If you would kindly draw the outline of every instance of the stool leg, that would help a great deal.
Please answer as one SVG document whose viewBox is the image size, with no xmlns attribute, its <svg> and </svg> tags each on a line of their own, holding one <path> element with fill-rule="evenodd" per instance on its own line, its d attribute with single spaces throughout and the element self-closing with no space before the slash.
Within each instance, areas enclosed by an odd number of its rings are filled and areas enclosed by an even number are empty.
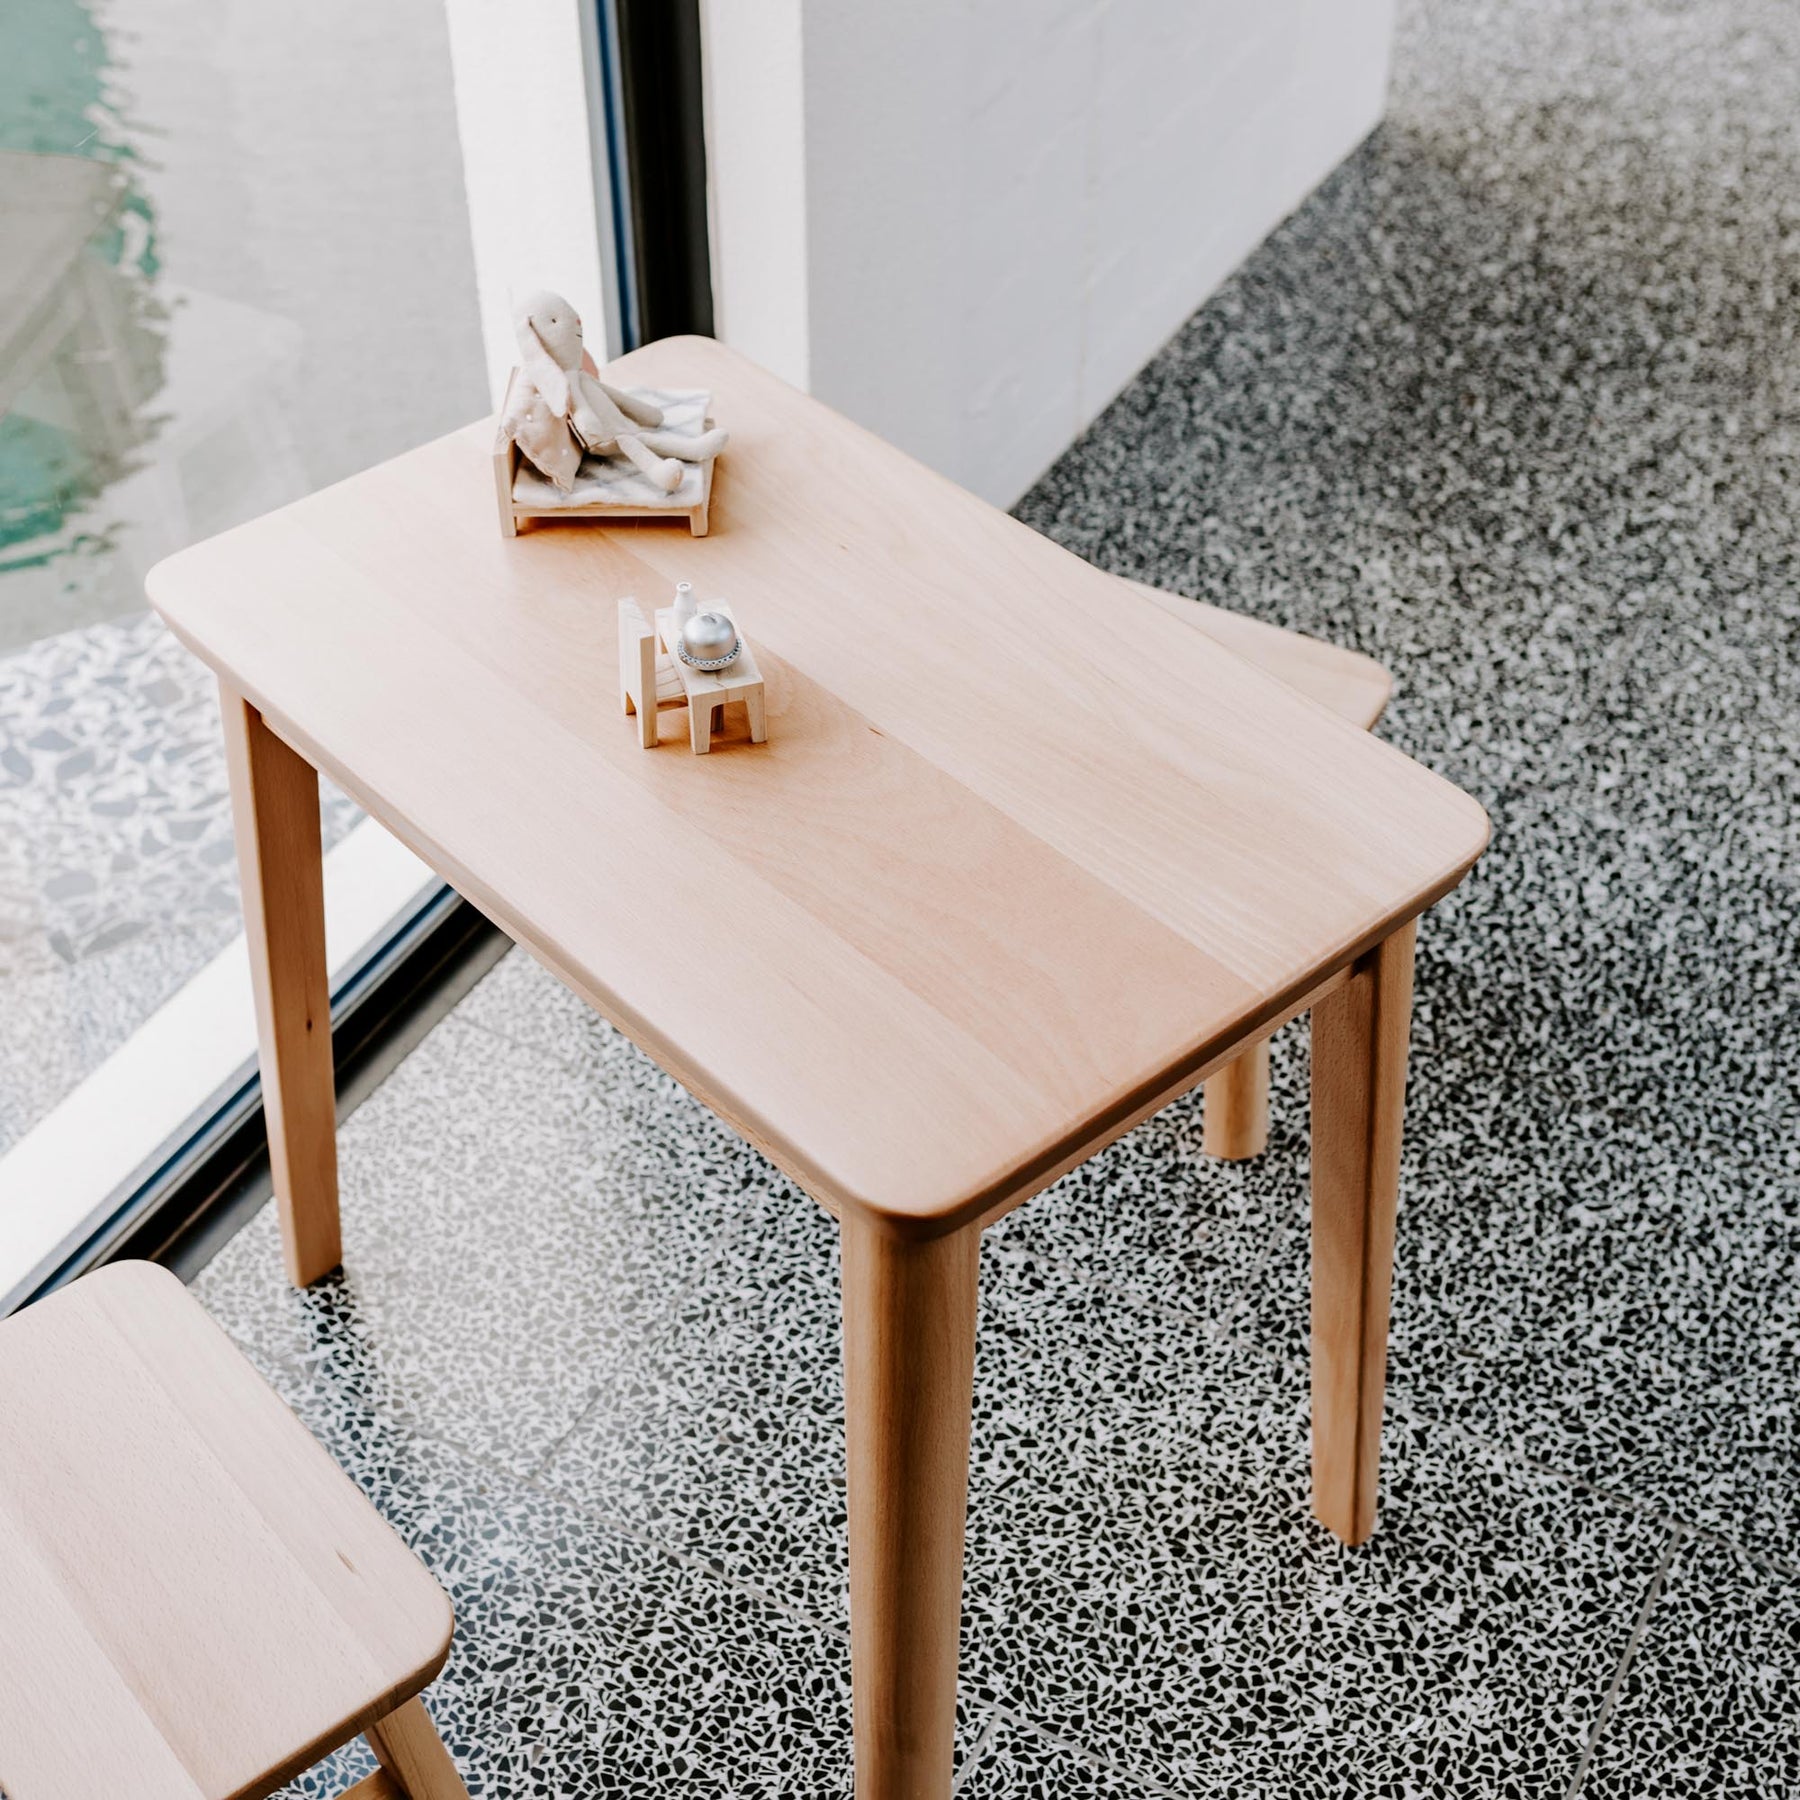
<svg viewBox="0 0 1800 1800">
<path fill-rule="evenodd" d="M 1312 1016 L 1312 1318 L 1313 1506 L 1317 1518 L 1345 1542 L 1360 1543 L 1372 1533 L 1375 1519 L 1415 937 L 1410 921 L 1357 963 L 1348 982 L 1315 1005 Z"/>
<path fill-rule="evenodd" d="M 416 1697 L 368 1728 L 364 1735 L 378 1760 L 411 1800 L 468 1800 L 467 1790 L 422 1701 Z"/>
<path fill-rule="evenodd" d="M 258 1026 L 265 1117 L 287 1272 L 295 1286 L 307 1286 L 341 1262 L 337 1176 L 335 1095 L 323 902 L 321 835 L 316 771 L 270 730 L 254 707 L 222 681 L 220 694 L 241 884 L 243 915 Z"/>
<path fill-rule="evenodd" d="M 1267 1147 L 1269 1124 L 1270 1040 L 1263 1038 L 1205 1081 L 1203 1089 L 1203 1147 L 1206 1154 L 1224 1160 L 1243 1160 L 1257 1156 Z"/>
<path fill-rule="evenodd" d="M 879 1222 L 847 1212 L 841 1221 L 850 1552 L 851 1620 L 856 1800 L 948 1800 L 951 1790 L 976 1317 L 979 1228 L 972 1225 L 928 1241 L 902 1238 Z"/>
</svg>

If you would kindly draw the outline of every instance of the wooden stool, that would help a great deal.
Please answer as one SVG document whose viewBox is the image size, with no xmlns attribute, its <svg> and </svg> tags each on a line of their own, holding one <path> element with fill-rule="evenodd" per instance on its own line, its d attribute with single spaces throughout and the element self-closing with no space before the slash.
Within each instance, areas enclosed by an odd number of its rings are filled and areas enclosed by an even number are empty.
<svg viewBox="0 0 1800 1800">
<path fill-rule="evenodd" d="M 360 1800 L 467 1800 L 467 1792 L 418 1695 L 442 1668 L 452 1638 L 452 1610 L 443 1589 L 170 1274 L 150 1264 L 121 1263 L 89 1276 L 0 1325 L 0 1789 L 17 1800 L 259 1800 L 363 1732 L 382 1768 L 349 1791 Z"/>
<path fill-rule="evenodd" d="M 1384 667 L 1365 655 L 1130 580 L 1129 586 L 1241 656 L 1362 729 L 1373 729 L 1392 692 L 1392 678 Z M 1207 1154 L 1226 1160 L 1243 1160 L 1260 1154 L 1267 1145 L 1269 1126 L 1270 1038 L 1264 1037 L 1203 1083 L 1203 1145 Z"/>
</svg>

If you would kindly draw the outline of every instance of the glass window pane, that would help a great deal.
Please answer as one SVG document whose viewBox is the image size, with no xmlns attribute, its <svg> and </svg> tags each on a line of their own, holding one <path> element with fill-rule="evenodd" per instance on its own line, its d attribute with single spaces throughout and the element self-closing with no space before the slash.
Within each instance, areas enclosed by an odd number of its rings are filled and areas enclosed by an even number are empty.
<svg viewBox="0 0 1800 1800">
<path fill-rule="evenodd" d="M 480 415 L 487 397 L 442 0 L 276 7 L 236 0 L 12 0 L 0 68 L 0 1154 L 20 1139 L 239 930 L 228 803 L 211 681 L 144 608 L 142 575 L 157 558 Z M 325 794 L 326 841 L 339 840 L 357 817 L 347 800 Z"/>
</svg>

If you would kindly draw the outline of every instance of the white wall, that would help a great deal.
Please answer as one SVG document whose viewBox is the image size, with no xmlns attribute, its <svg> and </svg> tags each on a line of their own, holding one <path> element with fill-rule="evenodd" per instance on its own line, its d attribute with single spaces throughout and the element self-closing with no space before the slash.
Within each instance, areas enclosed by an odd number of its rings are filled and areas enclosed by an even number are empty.
<svg viewBox="0 0 1800 1800">
<path fill-rule="evenodd" d="M 703 0 L 703 72 L 709 182 L 709 247 L 716 303 L 729 291 L 738 338 L 761 361 L 801 387 L 808 386 L 810 359 L 807 298 L 806 144 L 802 43 L 802 0 Z"/>
<path fill-rule="evenodd" d="M 1009 505 L 1229 273 L 1377 121 L 1383 106 L 1395 0 L 912 0 L 905 6 L 833 0 L 705 0 L 718 335 L 989 499 Z"/>
<path fill-rule="evenodd" d="M 594 9 L 589 0 L 445 0 L 485 355 L 495 404 L 517 356 L 512 317 L 517 299 L 540 288 L 560 292 L 577 308 L 594 355 L 603 361 L 621 347 L 610 241 L 611 216 L 601 119 L 588 102 L 598 80 Z"/>
</svg>

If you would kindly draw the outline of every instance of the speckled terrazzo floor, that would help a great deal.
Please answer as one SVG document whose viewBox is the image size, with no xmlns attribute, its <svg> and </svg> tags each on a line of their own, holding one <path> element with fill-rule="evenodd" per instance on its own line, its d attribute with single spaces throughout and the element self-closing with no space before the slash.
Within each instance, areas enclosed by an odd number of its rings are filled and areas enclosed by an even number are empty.
<svg viewBox="0 0 1800 1800">
<path fill-rule="evenodd" d="M 44 638 L 0 658 L 0 1016 L 0 1155 L 93 1070 L 241 929 L 224 752 L 213 676 L 148 613 Z M 361 815 L 328 781 L 321 784 L 323 841 L 334 845 Z"/>
<path fill-rule="evenodd" d="M 1535 0 L 1407 11 L 1390 122 L 1233 280 L 1021 505 L 1021 516 L 1103 565 L 1359 646 L 1397 671 L 1388 735 L 1483 798 L 1495 818 L 1494 850 L 1422 936 L 1380 1531 L 1361 1552 L 1335 1546 L 1306 1516 L 1304 1031 L 1277 1040 L 1274 1142 L 1258 1164 L 1224 1169 L 1200 1156 L 1198 1098 L 1175 1105 L 992 1233 L 985 1250 L 965 1633 L 960 1791 L 967 1796 L 1758 1796 L 1800 1794 L 1800 964 L 1796 488 L 1800 403 L 1800 13 L 1747 1 L 1696 8 Z M 362 1106 L 343 1132 L 349 1274 L 302 1298 L 283 1290 L 266 1211 L 201 1275 L 197 1291 L 452 1587 L 463 1630 L 435 1703 L 480 1795 L 843 1793 L 848 1769 L 841 1424 L 831 1226 L 632 1050 L 514 954 Z"/>
</svg>

